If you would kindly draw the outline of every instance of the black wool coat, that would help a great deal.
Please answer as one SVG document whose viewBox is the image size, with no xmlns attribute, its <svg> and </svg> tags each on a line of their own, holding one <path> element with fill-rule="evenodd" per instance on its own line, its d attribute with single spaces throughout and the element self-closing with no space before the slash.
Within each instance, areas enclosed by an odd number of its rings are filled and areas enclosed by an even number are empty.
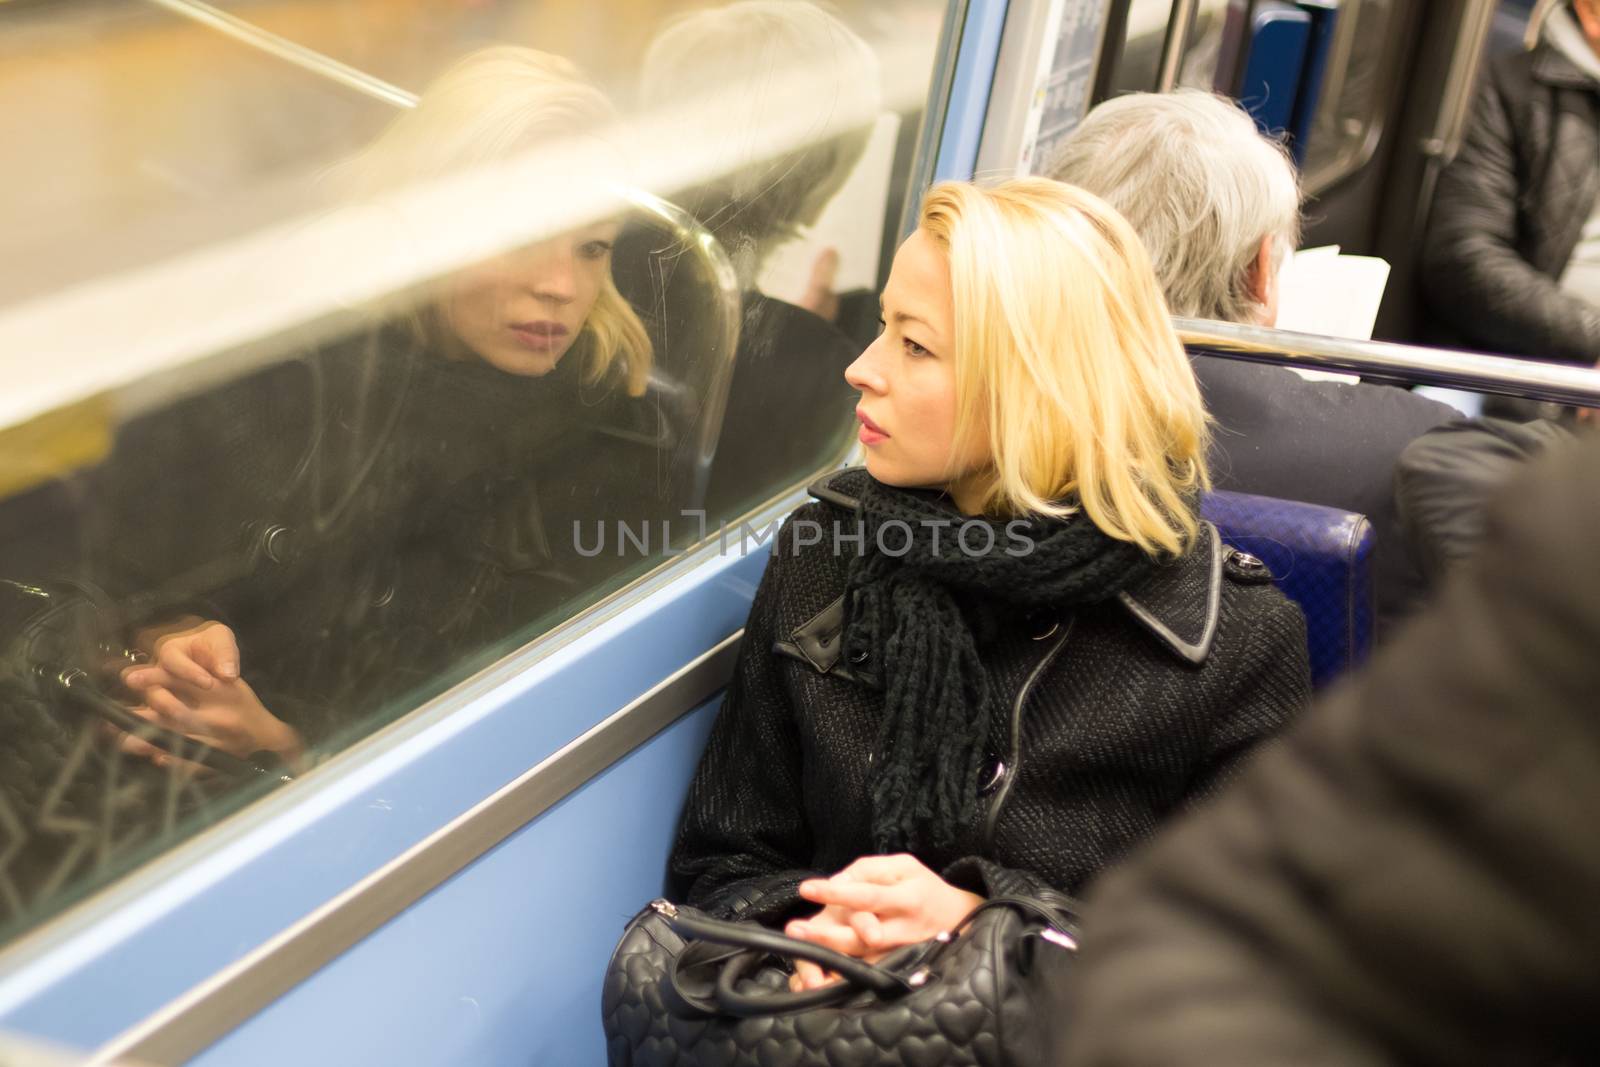
<svg viewBox="0 0 1600 1067">
<path fill-rule="evenodd" d="M 1303 616 L 1272 584 L 1264 567 L 1230 551 L 1208 525 L 1194 549 L 1103 604 L 1018 615 L 979 648 L 999 698 L 976 815 L 953 850 L 918 852 L 918 858 L 953 884 L 986 895 L 1076 892 L 1099 870 L 1149 835 L 1166 817 L 1218 789 L 1257 744 L 1283 726 L 1309 699 L 1309 676 Z M 783 527 L 753 604 L 735 674 L 694 780 L 669 864 L 674 897 L 711 911 L 777 921 L 801 908 L 795 889 L 804 878 L 831 874 L 873 851 L 870 812 L 875 738 L 884 703 L 868 664 L 841 660 L 842 601 L 852 543 L 834 551 L 834 522 L 847 534 L 855 530 L 854 498 L 867 475 L 858 469 L 831 474 L 812 488 L 821 499 L 798 510 Z M 825 532 L 819 544 L 795 536 L 797 519 L 820 523 Z"/>
</svg>

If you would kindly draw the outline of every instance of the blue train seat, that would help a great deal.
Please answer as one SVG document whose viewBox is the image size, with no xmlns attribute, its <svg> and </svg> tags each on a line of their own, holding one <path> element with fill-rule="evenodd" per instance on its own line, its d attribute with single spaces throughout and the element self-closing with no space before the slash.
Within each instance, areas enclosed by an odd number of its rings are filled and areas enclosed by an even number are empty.
<svg viewBox="0 0 1600 1067">
<path fill-rule="evenodd" d="M 1319 689 L 1366 658 L 1372 642 L 1374 616 L 1371 559 L 1375 538 L 1368 520 L 1362 515 L 1320 505 L 1218 490 L 1207 495 L 1202 504 L 1202 515 L 1217 527 L 1226 543 L 1265 562 L 1280 589 L 1301 607 L 1306 619 L 1313 686 Z"/>
</svg>

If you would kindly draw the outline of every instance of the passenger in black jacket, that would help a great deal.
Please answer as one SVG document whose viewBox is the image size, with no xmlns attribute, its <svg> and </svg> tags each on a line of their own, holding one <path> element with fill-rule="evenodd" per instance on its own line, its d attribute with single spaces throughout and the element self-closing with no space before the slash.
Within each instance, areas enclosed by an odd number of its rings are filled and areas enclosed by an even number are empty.
<svg viewBox="0 0 1600 1067">
<path fill-rule="evenodd" d="M 929 192 L 917 232 L 901 248 L 883 296 L 886 330 L 850 369 L 868 468 L 828 477 L 783 528 L 753 606 L 734 680 L 695 778 L 670 864 L 673 893 L 707 909 L 779 922 L 821 904 L 818 914 L 789 923 L 788 932 L 866 958 L 952 927 L 984 895 L 1073 891 L 1186 805 L 1212 792 L 1308 698 L 1304 622 L 1257 561 L 1233 555 L 1194 513 L 1195 494 L 1204 484 L 1205 421 L 1197 389 L 1136 236 L 1104 203 L 1063 184 L 1027 178 L 990 189 L 948 182 Z M 999 283 L 995 263 L 1031 263 L 1033 272 Z M 823 980 L 807 965 L 802 982 Z"/>
<path fill-rule="evenodd" d="M 1591 270 L 1569 271 L 1581 243 L 1584 262 L 1600 256 L 1584 233 L 1600 198 L 1600 65 L 1588 29 L 1600 30 L 1589 0 L 1578 0 L 1578 7 L 1558 6 L 1546 22 L 1542 41 L 1532 51 L 1501 56 L 1492 63 L 1480 91 L 1463 145 L 1438 180 L 1422 252 L 1420 282 L 1430 312 L 1464 345 L 1535 358 L 1593 363 L 1600 358 L 1600 297 Z"/>
<path fill-rule="evenodd" d="M 1351 684 L 1314 709 L 1217 801 L 1100 882 L 1091 898 L 1067 1041 L 1070 1067 L 1240 1067 L 1403 1064 L 1448 1067 L 1574 1064 L 1600 1062 L 1600 844 L 1600 572 L 1594 559 L 1600 519 L 1600 440 L 1555 445 L 1493 510 L 1483 552 L 1453 575 L 1436 602 Z"/>
</svg>

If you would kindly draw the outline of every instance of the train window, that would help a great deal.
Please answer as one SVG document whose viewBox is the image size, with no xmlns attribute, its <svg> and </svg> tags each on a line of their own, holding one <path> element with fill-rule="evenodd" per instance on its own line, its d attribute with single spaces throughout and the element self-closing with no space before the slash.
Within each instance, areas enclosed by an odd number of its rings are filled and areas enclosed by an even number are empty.
<svg viewBox="0 0 1600 1067">
<path fill-rule="evenodd" d="M 1129 0 L 1120 48 L 1106 54 L 1111 69 L 1100 81 L 1102 96 L 1183 86 L 1213 90 L 1238 98 L 1272 133 L 1287 135 L 1308 192 L 1315 195 L 1364 165 L 1377 147 L 1385 108 L 1392 88 L 1386 81 L 1397 67 L 1389 53 L 1398 43 L 1391 30 L 1396 4 L 1387 0 Z M 1167 57 L 1170 41 L 1182 36 L 1182 56 Z"/>
<path fill-rule="evenodd" d="M 1398 69 L 1390 53 L 1395 44 L 1392 24 L 1397 10 L 1393 0 L 1340 0 L 1329 52 L 1301 160 L 1305 187 L 1313 196 L 1362 166 L 1371 158 L 1382 132 L 1383 115 L 1395 87 L 1390 82 Z"/>
<path fill-rule="evenodd" d="M 1179 0 L 1176 6 L 1172 0 L 1127 0 L 1118 10 L 1125 16 L 1125 27 L 1119 41 L 1120 47 L 1107 51 L 1105 62 L 1111 63 L 1111 70 L 1099 80 L 1105 88 L 1103 95 L 1112 96 L 1130 92 L 1157 91 L 1165 38 L 1169 22 L 1178 12 L 1178 6 L 1191 0 Z"/>
<path fill-rule="evenodd" d="M 940 0 L 733 3 L 360 0 L 45 4 L 0 4 L 0 129 L 10 150 L 0 185 L 0 561 L 0 938 L 9 938 L 267 792 L 337 769 L 323 762 L 646 575 L 844 455 L 853 400 L 841 372 L 875 330 L 877 288 L 913 180 L 915 147 L 947 5 Z"/>
</svg>

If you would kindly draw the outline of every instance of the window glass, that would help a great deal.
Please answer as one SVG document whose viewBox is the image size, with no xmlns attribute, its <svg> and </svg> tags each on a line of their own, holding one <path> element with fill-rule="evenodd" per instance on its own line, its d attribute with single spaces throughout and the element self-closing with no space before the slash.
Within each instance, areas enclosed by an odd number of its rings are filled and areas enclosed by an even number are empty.
<svg viewBox="0 0 1600 1067">
<path fill-rule="evenodd" d="M 947 5 L 938 0 L 705 4 L 612 0 L 580 5 L 524 0 L 245 0 L 207 5 L 89 2 L 0 4 L 0 136 L 9 147 L 0 190 L 0 584 L 0 939 L 8 938 L 265 793 L 322 773 L 321 762 L 652 570 L 844 453 L 854 399 L 841 374 L 875 330 L 877 291 L 906 198 Z"/>
<path fill-rule="evenodd" d="M 1302 167 L 1307 190 L 1313 194 L 1366 163 L 1375 147 L 1397 69 L 1389 54 L 1393 45 L 1391 27 L 1395 6 L 1392 0 L 1342 0 L 1337 9 L 1338 13 L 1328 68 L 1312 123 Z"/>
<path fill-rule="evenodd" d="M 1156 89 L 1165 38 L 1169 21 L 1174 11 L 1173 0 L 1125 0 L 1126 22 L 1119 49 L 1107 52 L 1107 61 L 1112 64 L 1112 70 L 1104 81 L 1106 97 L 1132 92 L 1150 92 Z"/>
</svg>

